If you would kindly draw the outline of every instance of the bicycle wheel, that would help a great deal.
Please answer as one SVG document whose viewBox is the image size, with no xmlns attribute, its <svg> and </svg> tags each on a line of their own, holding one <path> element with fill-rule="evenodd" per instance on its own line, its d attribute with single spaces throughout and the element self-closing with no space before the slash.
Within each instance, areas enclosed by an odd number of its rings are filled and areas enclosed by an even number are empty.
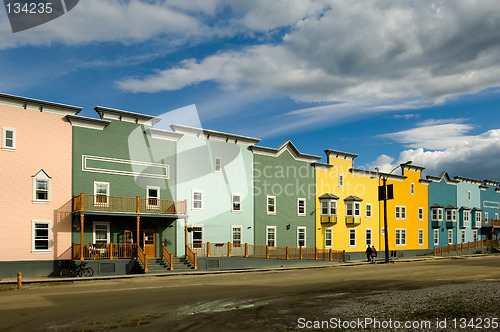
<svg viewBox="0 0 500 332">
<path fill-rule="evenodd" d="M 92 277 L 94 273 L 93 269 L 90 267 L 86 267 L 83 271 L 84 276 L 87 277 Z"/>
<path fill-rule="evenodd" d="M 60 272 L 60 276 L 64 278 L 67 277 L 69 277 L 69 269 L 67 268 L 63 268 Z"/>
</svg>

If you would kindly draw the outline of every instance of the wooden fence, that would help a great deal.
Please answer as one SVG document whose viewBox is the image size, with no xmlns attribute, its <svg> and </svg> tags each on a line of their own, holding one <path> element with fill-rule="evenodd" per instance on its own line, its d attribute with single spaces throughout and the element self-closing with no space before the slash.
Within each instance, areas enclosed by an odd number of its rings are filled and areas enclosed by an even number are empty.
<svg viewBox="0 0 500 332">
<path fill-rule="evenodd" d="M 485 247 L 489 245 L 495 243 L 499 243 L 495 240 L 478 240 L 478 241 L 456 244 L 446 245 L 448 246 L 434 247 L 433 250 L 433 255 L 436 256 L 454 252 L 459 252 L 474 249 Z"/>
<path fill-rule="evenodd" d="M 337 261 L 345 262 L 345 251 L 340 251 L 329 249 L 324 249 L 301 247 L 273 247 L 265 245 L 260 245 L 238 244 L 228 242 L 226 243 L 192 243 L 188 244 L 188 248 L 199 257 L 255 257 L 268 259 L 272 258 L 289 260 L 290 259 L 307 259 L 314 260 Z"/>
</svg>

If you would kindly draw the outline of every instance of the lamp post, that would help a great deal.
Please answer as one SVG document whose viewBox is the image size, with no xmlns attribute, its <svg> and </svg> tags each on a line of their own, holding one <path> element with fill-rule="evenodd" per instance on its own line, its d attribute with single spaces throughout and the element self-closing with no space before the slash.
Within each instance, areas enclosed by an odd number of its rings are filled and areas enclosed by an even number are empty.
<svg viewBox="0 0 500 332">
<path fill-rule="evenodd" d="M 383 186 L 383 190 L 384 212 L 384 228 L 385 234 L 384 238 L 385 242 L 385 262 L 388 263 L 389 261 L 389 249 L 388 236 L 387 215 L 387 202 L 388 198 L 387 181 L 388 178 L 397 168 L 412 164 L 412 161 L 408 161 L 404 163 L 399 165 L 391 170 L 385 177 L 381 176 L 383 183 L 382 188 Z"/>
</svg>

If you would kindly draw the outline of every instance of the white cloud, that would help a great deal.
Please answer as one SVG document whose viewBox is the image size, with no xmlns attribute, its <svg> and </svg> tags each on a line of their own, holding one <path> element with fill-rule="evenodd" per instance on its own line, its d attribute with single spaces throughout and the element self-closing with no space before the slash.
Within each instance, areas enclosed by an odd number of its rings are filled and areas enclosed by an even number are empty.
<svg viewBox="0 0 500 332">
<path fill-rule="evenodd" d="M 392 163 L 392 158 L 383 155 L 379 157 L 373 162 L 366 166 L 371 169 L 377 166 L 387 171 L 387 168 L 412 160 L 414 165 L 422 166 L 426 168 L 425 173 L 428 175 L 437 175 L 443 171 L 447 171 L 451 174 L 461 176 L 479 179 L 485 179 L 500 180 L 500 129 L 495 129 L 473 137 L 467 142 L 463 144 L 457 144 L 442 150 L 427 151 L 422 148 L 405 150 L 401 152 L 396 162 Z"/>
</svg>

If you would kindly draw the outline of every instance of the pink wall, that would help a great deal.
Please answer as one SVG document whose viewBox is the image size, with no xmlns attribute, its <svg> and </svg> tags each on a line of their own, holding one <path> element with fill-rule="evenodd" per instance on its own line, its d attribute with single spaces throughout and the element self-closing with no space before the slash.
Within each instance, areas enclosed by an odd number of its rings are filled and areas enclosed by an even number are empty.
<svg viewBox="0 0 500 332">
<path fill-rule="evenodd" d="M 0 149 L 0 261 L 39 260 L 51 260 L 61 258 L 70 247 L 71 241 L 71 207 L 68 203 L 71 199 L 71 187 L 72 129 L 71 125 L 62 114 L 54 114 L 0 104 L 0 127 L 11 127 L 16 129 L 16 151 L 8 151 Z M 48 220 L 52 222 L 52 230 L 49 234 L 52 247 L 50 253 L 32 252 L 32 220 Z M 51 203 L 33 203 L 33 178 L 42 168 L 51 178 Z M 4 138 L 0 135 L 0 141 Z"/>
</svg>

